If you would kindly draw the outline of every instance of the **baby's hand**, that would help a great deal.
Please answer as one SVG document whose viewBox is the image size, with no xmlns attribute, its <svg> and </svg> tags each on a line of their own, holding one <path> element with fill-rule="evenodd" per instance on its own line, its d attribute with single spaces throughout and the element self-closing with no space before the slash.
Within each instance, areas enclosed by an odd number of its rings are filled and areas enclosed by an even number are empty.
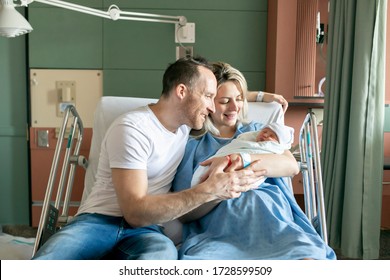
<svg viewBox="0 0 390 280">
<path fill-rule="evenodd" d="M 228 166 L 223 170 L 226 172 L 227 172 L 239 170 L 243 168 L 243 164 L 242 159 L 240 155 L 241 154 L 232 154 L 228 156 L 230 158 Z"/>
<path fill-rule="evenodd" d="M 237 160 L 238 158 L 241 159 L 241 156 L 238 154 L 232 154 L 231 153 L 230 158 L 232 162 Z"/>
</svg>

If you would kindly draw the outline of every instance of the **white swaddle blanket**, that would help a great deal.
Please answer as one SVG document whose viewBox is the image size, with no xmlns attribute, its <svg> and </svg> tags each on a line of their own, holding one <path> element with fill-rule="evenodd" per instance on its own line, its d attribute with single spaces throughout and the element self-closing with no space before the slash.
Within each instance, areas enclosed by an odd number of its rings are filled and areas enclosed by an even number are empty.
<svg viewBox="0 0 390 280">
<path fill-rule="evenodd" d="M 233 140 L 228 144 L 219 149 L 215 155 L 210 158 L 226 156 L 237 153 L 262 154 L 273 153 L 278 154 L 282 154 L 285 150 L 290 148 L 292 146 L 289 144 L 282 144 L 272 141 L 266 141 L 256 142 L 256 137 L 259 132 L 257 131 L 250 131 L 252 132 L 243 133 Z M 209 166 L 200 166 L 195 170 L 191 183 L 191 187 L 192 186 L 199 184 L 203 175 L 208 170 Z M 264 182 L 266 178 L 262 178 L 256 183 L 259 185 Z"/>
</svg>

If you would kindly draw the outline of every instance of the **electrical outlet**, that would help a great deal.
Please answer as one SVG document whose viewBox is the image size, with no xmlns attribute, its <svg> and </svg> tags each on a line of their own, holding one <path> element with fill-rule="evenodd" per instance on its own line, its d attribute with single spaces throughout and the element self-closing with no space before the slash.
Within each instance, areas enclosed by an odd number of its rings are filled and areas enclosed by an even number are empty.
<svg viewBox="0 0 390 280">
<path fill-rule="evenodd" d="M 58 96 L 57 105 L 57 117 L 63 117 L 64 113 L 65 110 L 68 105 L 72 105 L 75 106 L 76 102 L 76 82 L 74 81 L 56 81 L 56 87 Z"/>
<path fill-rule="evenodd" d="M 191 46 L 186 46 L 184 47 L 180 46 L 176 46 L 176 60 L 178 60 L 180 58 L 188 56 L 193 56 L 193 47 Z"/>
<path fill-rule="evenodd" d="M 42 147 L 47 148 L 49 147 L 49 130 L 38 130 L 37 133 L 38 147 Z"/>
</svg>

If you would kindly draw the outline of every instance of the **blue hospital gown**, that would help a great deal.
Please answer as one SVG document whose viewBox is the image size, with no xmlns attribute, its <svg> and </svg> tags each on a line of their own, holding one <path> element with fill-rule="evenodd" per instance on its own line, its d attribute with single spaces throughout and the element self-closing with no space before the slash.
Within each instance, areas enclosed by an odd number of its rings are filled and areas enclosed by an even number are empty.
<svg viewBox="0 0 390 280">
<path fill-rule="evenodd" d="M 179 259 L 210 259 L 214 260 L 231 259 L 269 259 L 277 259 L 288 260 L 308 258 L 321 259 L 337 259 L 334 251 L 322 240 L 297 203 L 289 187 L 282 178 L 268 178 L 258 189 L 245 192 L 238 198 L 223 201 L 209 213 L 197 221 L 185 224 L 183 228 L 183 242 L 179 250 Z M 199 163 L 213 155 L 220 148 L 232 140 L 230 139 L 213 138 L 209 133 L 198 139 L 189 139 L 184 157 L 177 171 L 173 185 L 173 190 L 178 191 L 190 188 L 192 175 Z M 246 125 L 239 125 L 235 136 L 248 131 L 258 130 L 263 126 L 254 122 Z"/>
</svg>

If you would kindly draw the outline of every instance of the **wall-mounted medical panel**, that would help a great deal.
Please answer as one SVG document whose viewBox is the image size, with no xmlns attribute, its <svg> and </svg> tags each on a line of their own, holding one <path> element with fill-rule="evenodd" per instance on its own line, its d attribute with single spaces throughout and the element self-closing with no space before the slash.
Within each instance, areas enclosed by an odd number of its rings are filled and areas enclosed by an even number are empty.
<svg viewBox="0 0 390 280">
<path fill-rule="evenodd" d="M 103 92 L 103 74 L 101 70 L 80 70 L 58 69 L 30 69 L 31 126 L 29 130 L 30 142 L 31 198 L 31 204 L 32 226 L 38 226 L 40 216 L 43 203 L 54 158 L 56 145 L 57 145 L 59 130 L 62 125 L 64 116 L 64 110 L 68 104 L 74 105 L 83 123 L 84 129 L 82 145 L 80 149 L 80 154 L 88 159 L 89 149 L 91 141 L 94 112 Z M 84 185 L 85 170 L 81 167 L 76 167 L 71 200 L 70 215 L 74 214 L 77 210 L 81 197 Z M 59 163 L 62 164 L 67 141 L 65 139 L 61 150 Z M 58 187 L 61 169 L 59 167 L 54 186 Z M 56 188 L 54 189 L 53 196 L 56 192 Z M 51 197 L 54 202 L 55 197 Z"/>
<path fill-rule="evenodd" d="M 31 111 L 31 127 L 60 127 L 62 123 L 62 112 L 67 104 L 74 104 L 83 121 L 84 127 L 92 127 L 93 121 L 93 114 L 99 100 L 102 95 L 103 87 L 103 74 L 101 70 L 78 70 L 56 69 L 30 69 L 30 89 Z"/>
</svg>

